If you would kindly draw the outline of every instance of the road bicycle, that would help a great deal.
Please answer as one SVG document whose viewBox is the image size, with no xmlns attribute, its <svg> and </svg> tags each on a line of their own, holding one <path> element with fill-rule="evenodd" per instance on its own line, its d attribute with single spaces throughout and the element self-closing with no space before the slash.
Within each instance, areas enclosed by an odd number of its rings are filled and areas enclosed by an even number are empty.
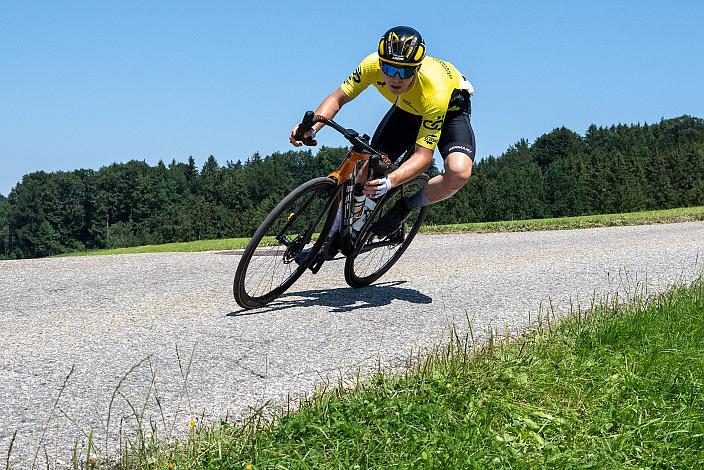
<svg viewBox="0 0 704 470">
<path fill-rule="evenodd" d="M 387 236 L 377 236 L 371 228 L 400 198 L 414 194 L 427 184 L 429 176 L 422 174 L 388 192 L 376 200 L 367 198 L 361 211 L 358 197 L 355 206 L 354 181 L 363 164 L 367 162 L 367 179 L 371 180 L 383 176 L 404 162 L 412 153 L 411 148 L 395 164 L 385 155 L 370 146 L 368 134 L 361 135 L 353 129 L 347 129 L 327 118 L 307 111 L 294 137 L 300 141 L 313 124 L 321 122 L 342 134 L 352 145 L 338 168 L 328 175 L 307 181 L 288 194 L 267 216 L 255 232 L 243 252 L 236 271 L 233 286 L 235 300 L 242 308 L 249 309 L 263 306 L 280 296 L 309 268 L 315 275 L 327 259 L 321 251 L 331 230 L 339 208 L 342 207 L 340 258 L 345 258 L 345 280 L 352 288 L 366 287 L 377 280 L 395 264 L 412 241 L 428 213 L 428 206 L 414 209 L 398 230 Z"/>
</svg>

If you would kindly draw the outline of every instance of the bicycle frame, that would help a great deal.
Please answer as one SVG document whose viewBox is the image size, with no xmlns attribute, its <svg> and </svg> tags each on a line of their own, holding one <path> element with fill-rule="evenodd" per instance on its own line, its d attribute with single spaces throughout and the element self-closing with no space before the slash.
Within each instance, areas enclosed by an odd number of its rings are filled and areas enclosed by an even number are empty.
<svg viewBox="0 0 704 470">
<path fill-rule="evenodd" d="M 330 201 L 327 207 L 318 216 L 315 222 L 302 238 L 304 240 L 310 240 L 313 234 L 312 230 L 329 211 L 334 210 L 342 203 L 344 208 L 342 225 L 343 233 L 352 234 L 352 219 L 351 206 L 353 193 L 351 187 L 357 173 L 357 164 L 369 158 L 370 154 L 368 153 L 350 150 L 341 164 L 337 169 L 327 176 L 337 183 L 336 195 Z M 290 215 L 286 223 L 279 232 L 275 238 L 289 248 L 294 241 L 285 239 L 284 235 L 292 224 L 297 220 L 298 216 L 306 210 L 314 198 L 312 195 L 308 200 L 304 202 L 297 212 Z"/>
<path fill-rule="evenodd" d="M 409 245 L 427 213 L 427 208 L 422 208 L 410 228 L 405 226 L 388 236 L 378 236 L 371 229 L 373 223 L 382 215 L 393 200 L 411 189 L 404 184 L 392 189 L 382 197 L 369 200 L 377 203 L 374 208 L 365 200 L 362 214 L 366 215 L 363 225 L 352 214 L 355 207 L 355 181 L 361 180 L 359 170 L 368 169 L 367 179 L 378 179 L 396 165 L 369 145 L 370 138 L 366 135 L 360 136 L 355 130 L 343 128 L 330 120 L 308 111 L 293 137 L 300 142 L 315 122 L 322 122 L 340 132 L 352 145 L 339 166 L 326 177 L 316 178 L 302 184 L 286 196 L 265 218 L 255 232 L 244 251 L 238 265 L 233 284 L 234 299 L 244 308 L 261 307 L 283 293 L 309 268 L 315 274 L 333 252 L 328 240 L 337 212 L 341 210 L 340 232 L 342 253 L 346 256 L 345 279 L 350 286 L 357 288 L 369 285 L 389 270 Z M 427 175 L 409 181 L 414 187 L 427 181 Z M 401 165 L 413 152 L 407 152 L 396 164 Z M 260 247 L 270 247 L 273 241 L 273 250 L 258 251 Z M 360 258 L 358 254 L 372 252 Z M 298 267 L 289 267 L 290 263 L 296 263 Z M 273 262 L 269 256 L 279 258 Z M 362 225 L 357 231 L 356 224 Z M 386 254 L 387 246 L 391 254 Z"/>
<path fill-rule="evenodd" d="M 371 153 L 355 151 L 351 149 L 340 166 L 327 176 L 338 182 L 338 193 L 342 191 L 341 199 L 343 210 L 340 230 L 343 235 L 342 253 L 347 256 L 361 253 L 384 246 L 392 246 L 396 243 L 396 239 L 387 239 L 371 244 L 360 243 L 355 237 L 357 233 L 364 233 L 376 214 L 377 210 L 383 206 L 383 201 L 387 195 L 376 201 L 376 206 L 359 231 L 352 230 L 353 218 L 352 212 L 353 204 L 353 185 L 359 170 L 356 165 L 360 162 L 367 160 L 371 157 Z M 401 238 L 405 237 L 404 226 L 399 234 Z M 356 245 L 365 249 L 355 250 Z M 372 168 L 368 168 L 368 179 Z M 403 191 L 403 185 L 398 189 Z M 338 200 L 337 196 L 334 200 Z"/>
<path fill-rule="evenodd" d="M 361 136 L 356 130 L 343 128 L 332 120 L 320 115 L 316 115 L 311 111 L 307 111 L 304 116 L 295 137 L 300 140 L 306 132 L 312 128 L 313 124 L 321 122 L 342 134 L 352 145 L 340 166 L 327 176 L 337 183 L 336 195 L 331 200 L 328 206 L 323 210 L 309 230 L 302 238 L 302 240 L 311 240 L 313 235 L 312 230 L 329 211 L 334 210 L 342 204 L 343 212 L 340 230 L 343 235 L 342 251 L 344 255 L 356 254 L 383 246 L 393 246 L 397 241 L 388 239 L 369 245 L 364 244 L 368 236 L 360 243 L 355 238 L 355 232 L 352 227 L 353 222 L 352 207 L 353 191 L 352 187 L 358 173 L 358 164 L 363 161 L 367 161 L 374 155 L 380 155 L 380 153 L 369 145 L 369 136 L 365 134 Z M 370 233 L 366 230 L 384 201 L 389 195 L 386 195 L 377 201 L 377 205 L 374 210 L 367 218 L 359 233 Z M 293 242 L 283 240 L 283 235 L 297 218 L 299 214 L 291 214 L 287 223 L 276 238 L 282 243 L 289 247 Z M 312 200 L 305 202 L 299 212 L 304 211 Z M 355 246 L 366 247 L 363 251 L 355 252 Z M 372 169 L 369 165 L 367 178 L 371 175 Z M 406 236 L 402 232 L 401 237 Z"/>
</svg>

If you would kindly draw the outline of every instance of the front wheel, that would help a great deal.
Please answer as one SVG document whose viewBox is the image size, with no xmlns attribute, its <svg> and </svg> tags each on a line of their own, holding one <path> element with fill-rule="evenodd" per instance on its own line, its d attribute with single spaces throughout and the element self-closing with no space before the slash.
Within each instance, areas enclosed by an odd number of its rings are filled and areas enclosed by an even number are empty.
<svg viewBox="0 0 704 470">
<path fill-rule="evenodd" d="M 378 279 L 390 269 L 398 260 L 412 241 L 426 217 L 429 210 L 428 206 L 414 209 L 398 230 L 387 237 L 378 237 L 372 233 L 370 229 L 372 224 L 379 219 L 401 198 L 407 197 L 416 193 L 426 185 L 429 179 L 428 175 L 422 174 L 389 193 L 388 197 L 379 202 L 380 206 L 375 209 L 371 220 L 359 234 L 353 251 L 347 258 L 345 266 L 345 279 L 350 286 L 356 288 L 367 286 Z"/>
<path fill-rule="evenodd" d="M 303 273 L 320 249 L 325 239 L 324 235 L 331 229 L 337 211 L 330 209 L 336 207 L 337 183 L 326 177 L 320 177 L 306 182 L 287 195 L 270 213 L 255 232 L 244 251 L 238 265 L 233 284 L 234 298 L 240 306 L 247 309 L 260 307 L 270 302 L 285 292 Z M 306 249 L 310 250 L 307 257 L 298 256 Z"/>
</svg>

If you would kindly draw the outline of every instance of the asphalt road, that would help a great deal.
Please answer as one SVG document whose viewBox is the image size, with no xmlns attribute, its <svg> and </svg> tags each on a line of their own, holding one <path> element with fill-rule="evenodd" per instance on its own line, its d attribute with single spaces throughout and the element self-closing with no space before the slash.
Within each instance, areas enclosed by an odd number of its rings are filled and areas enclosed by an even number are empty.
<svg viewBox="0 0 704 470">
<path fill-rule="evenodd" d="M 271 399 L 280 404 L 327 381 L 369 374 L 379 364 L 390 369 L 404 365 L 410 353 L 446 342 L 453 323 L 462 335 L 470 319 L 476 340 L 482 341 L 489 328 L 520 333 L 547 305 L 559 314 L 616 292 L 621 296 L 652 295 L 676 283 L 687 282 L 701 274 L 704 251 L 704 222 L 547 232 L 418 236 L 401 261 L 374 286 L 354 291 L 344 283 L 343 261 L 328 262 L 317 275 L 305 274 L 281 300 L 259 310 L 241 311 L 232 298 L 231 284 L 239 256 L 223 252 L 156 254 L 8 261 L 0 262 L 0 454 L 4 457 L 16 431 L 10 462 L 23 469 L 34 461 L 45 467 L 45 450 L 53 469 L 67 466 L 74 446 L 82 453 L 90 431 L 100 456 L 115 452 L 123 439 L 133 436 L 138 415 L 147 429 L 153 421 L 163 439 L 188 433 L 189 420 L 238 419 Z"/>
</svg>

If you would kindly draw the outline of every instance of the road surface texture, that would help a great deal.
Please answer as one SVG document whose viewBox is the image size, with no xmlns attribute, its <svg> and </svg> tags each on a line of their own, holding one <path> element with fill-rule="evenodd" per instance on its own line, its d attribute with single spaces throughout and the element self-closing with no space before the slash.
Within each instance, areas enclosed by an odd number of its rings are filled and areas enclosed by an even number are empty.
<svg viewBox="0 0 704 470">
<path fill-rule="evenodd" d="M 307 273 L 278 301 L 258 310 L 241 311 L 232 298 L 231 285 L 239 255 L 219 252 L 150 254 L 7 261 L 0 263 L 0 454 L 3 460 L 16 431 L 10 462 L 17 468 L 28 468 L 34 460 L 41 467 L 62 468 L 68 465 L 74 447 L 84 454 L 88 432 L 92 432 L 98 458 L 115 453 L 123 440 L 134 436 L 137 414 L 148 431 L 153 421 L 163 438 L 185 435 L 192 417 L 199 423 L 226 418 L 239 420 L 251 409 L 272 400 L 279 404 L 309 392 L 322 382 L 368 375 L 378 367 L 402 367 L 410 354 L 446 342 L 453 323 L 463 334 L 469 318 L 478 341 L 492 328 L 516 333 L 526 329 L 541 308 L 551 304 L 558 315 L 579 304 L 583 307 L 609 293 L 652 295 L 672 285 L 693 280 L 701 274 L 704 251 L 704 222 L 677 224 L 520 233 L 419 235 L 397 265 L 375 285 L 358 291 L 345 285 L 342 260 L 327 263 L 317 275 Z"/>
</svg>

